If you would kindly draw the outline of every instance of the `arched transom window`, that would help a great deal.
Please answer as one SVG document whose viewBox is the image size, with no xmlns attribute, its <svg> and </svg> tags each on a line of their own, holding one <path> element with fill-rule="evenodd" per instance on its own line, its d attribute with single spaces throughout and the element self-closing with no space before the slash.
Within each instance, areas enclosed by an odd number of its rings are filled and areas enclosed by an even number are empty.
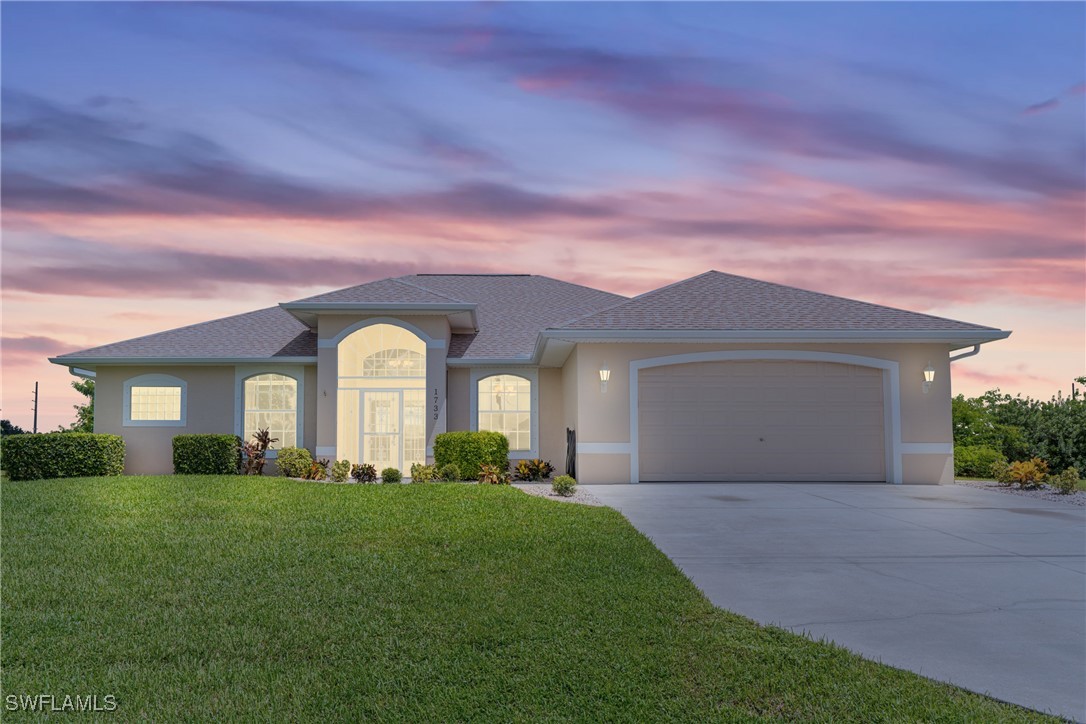
<svg viewBox="0 0 1086 724">
<path fill-rule="evenodd" d="M 513 375 L 495 375 L 478 380 L 478 429 L 483 430 L 501 432 L 508 438 L 510 451 L 526 451 L 531 449 L 531 382 L 527 379 Z"/>
<path fill-rule="evenodd" d="M 271 445 L 272 449 L 279 449 L 297 446 L 297 420 L 298 408 L 297 381 L 289 376 L 277 374 L 261 374 L 246 378 L 244 392 L 244 440 L 251 440 L 253 433 L 260 429 L 269 429 L 272 438 L 279 440 Z"/>
</svg>

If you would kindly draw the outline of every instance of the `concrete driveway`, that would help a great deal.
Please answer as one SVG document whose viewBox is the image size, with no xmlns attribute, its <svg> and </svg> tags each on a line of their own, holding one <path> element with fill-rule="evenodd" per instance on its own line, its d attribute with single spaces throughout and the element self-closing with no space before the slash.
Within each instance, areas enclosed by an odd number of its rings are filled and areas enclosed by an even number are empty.
<svg viewBox="0 0 1086 724">
<path fill-rule="evenodd" d="M 904 486 L 861 484 L 675 484 L 592 486 L 591 493 L 621 512 L 679 566 L 716 605 L 764 623 L 832 640 L 869 658 L 1039 710 L 1086 721 L 1086 508 L 958 486 Z"/>
</svg>

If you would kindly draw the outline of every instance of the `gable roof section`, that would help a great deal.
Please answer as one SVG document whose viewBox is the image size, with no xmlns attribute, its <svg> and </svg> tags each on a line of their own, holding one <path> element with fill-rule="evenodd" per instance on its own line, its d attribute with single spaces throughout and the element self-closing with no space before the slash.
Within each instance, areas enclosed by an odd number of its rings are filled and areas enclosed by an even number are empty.
<svg viewBox="0 0 1086 724">
<path fill-rule="evenodd" d="M 58 364 L 77 364 L 81 362 L 133 360 L 180 359 L 199 360 L 217 359 L 258 360 L 316 357 L 316 336 L 308 327 L 279 307 L 271 307 L 71 353 L 50 358 Z"/>
<path fill-rule="evenodd" d="M 477 305 L 479 328 L 477 334 L 453 334 L 448 357 L 470 359 L 528 358 L 534 354 L 539 333 L 544 329 L 613 305 L 627 299 L 622 296 L 539 275 L 428 275 L 422 274 L 402 279 L 430 291 Z"/>
<path fill-rule="evenodd" d="M 589 314 L 557 328 L 565 330 L 617 330 L 767 331 L 1000 332 L 992 328 L 820 293 L 715 271 L 708 272 L 643 294 L 600 311 Z"/>
<path fill-rule="evenodd" d="M 404 281 L 404 278 L 390 278 L 376 281 L 324 293 L 290 302 L 289 304 L 328 304 L 351 303 L 363 304 L 376 303 L 392 305 L 399 304 L 408 304 L 439 305 L 464 301 L 452 298 Z"/>
</svg>

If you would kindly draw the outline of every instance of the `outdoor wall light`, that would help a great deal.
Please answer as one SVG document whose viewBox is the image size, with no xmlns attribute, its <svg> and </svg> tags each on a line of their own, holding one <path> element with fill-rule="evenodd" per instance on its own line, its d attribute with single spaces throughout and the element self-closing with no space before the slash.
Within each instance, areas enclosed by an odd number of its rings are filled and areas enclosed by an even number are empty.
<svg viewBox="0 0 1086 724">
<path fill-rule="evenodd" d="M 923 372 L 924 379 L 923 388 L 924 393 L 928 393 L 935 377 L 935 369 L 929 361 Z"/>
<path fill-rule="evenodd" d="M 605 393 L 607 389 L 607 385 L 610 377 L 610 369 L 605 365 L 599 369 L 600 387 L 601 393 Z"/>
</svg>

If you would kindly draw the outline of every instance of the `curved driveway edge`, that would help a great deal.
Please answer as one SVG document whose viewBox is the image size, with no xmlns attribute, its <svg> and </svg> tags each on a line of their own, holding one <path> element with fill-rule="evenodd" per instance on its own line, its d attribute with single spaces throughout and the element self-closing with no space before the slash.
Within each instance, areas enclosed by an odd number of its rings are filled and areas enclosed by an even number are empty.
<svg viewBox="0 0 1086 724">
<path fill-rule="evenodd" d="M 869 658 L 1008 701 L 1082 721 L 1086 719 L 1086 509 L 958 486 L 902 486 L 863 484 L 660 484 L 592 486 L 593 495 L 621 512 L 681 568 L 715 605 L 759 621 L 833 641 Z"/>
</svg>

